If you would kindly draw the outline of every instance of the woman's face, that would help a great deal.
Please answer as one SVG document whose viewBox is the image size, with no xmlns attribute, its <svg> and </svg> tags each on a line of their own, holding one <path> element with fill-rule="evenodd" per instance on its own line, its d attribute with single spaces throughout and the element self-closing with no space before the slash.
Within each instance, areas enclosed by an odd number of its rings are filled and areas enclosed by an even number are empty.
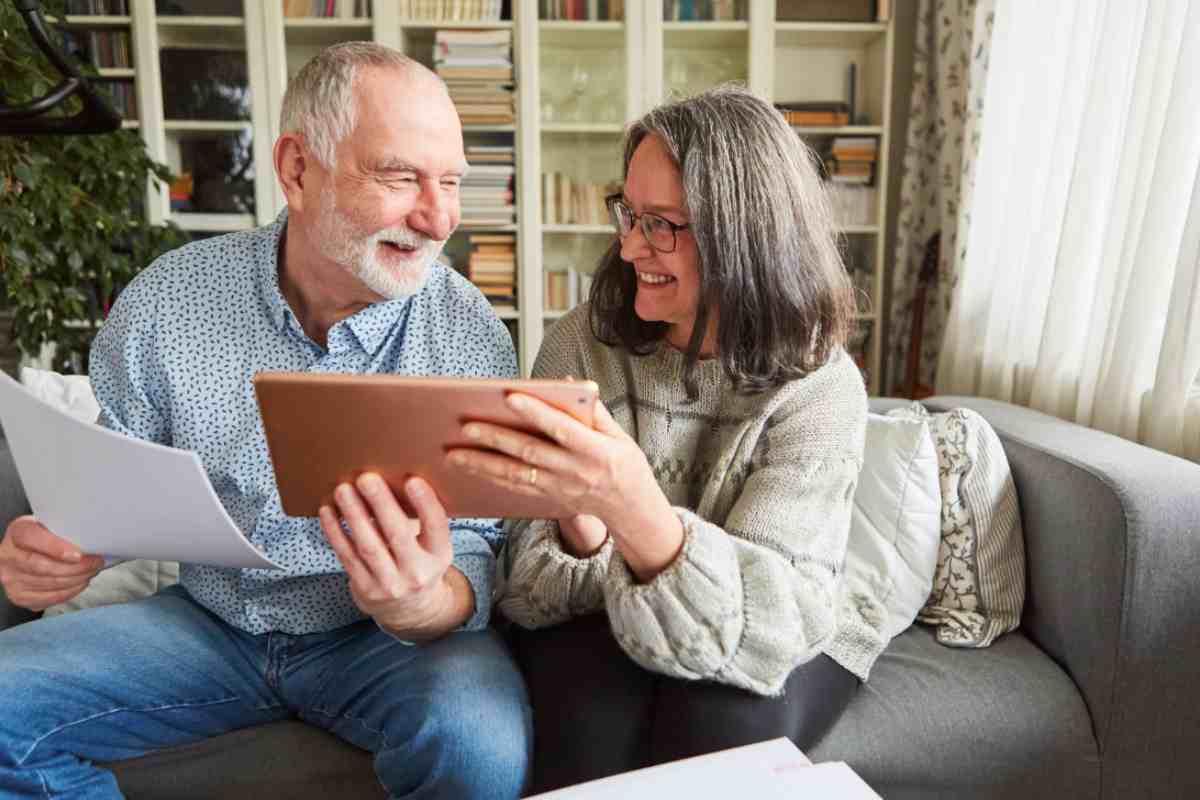
<svg viewBox="0 0 1200 800">
<path fill-rule="evenodd" d="M 623 260 L 633 265 L 637 275 L 636 314 L 642 320 L 668 323 L 667 341 L 678 349 L 685 350 L 692 333 L 700 300 L 700 258 L 694 237 L 689 229 L 676 231 L 676 243 L 673 252 L 661 253 L 651 248 L 639 224 L 635 224 L 629 234 L 622 239 L 620 253 Z M 629 164 L 624 190 L 624 199 L 635 214 L 654 213 L 677 225 L 690 223 L 680 174 L 661 139 L 649 134 L 639 144 Z M 710 314 L 710 333 L 702 347 L 702 353 L 711 354 L 715 337 L 715 314 Z"/>
</svg>

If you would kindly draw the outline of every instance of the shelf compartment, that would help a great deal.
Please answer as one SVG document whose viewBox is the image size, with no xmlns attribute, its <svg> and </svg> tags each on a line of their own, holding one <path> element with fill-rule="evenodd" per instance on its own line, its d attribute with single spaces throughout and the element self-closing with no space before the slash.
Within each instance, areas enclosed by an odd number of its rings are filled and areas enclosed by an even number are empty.
<svg viewBox="0 0 1200 800">
<path fill-rule="evenodd" d="M 345 41 L 372 40 L 373 24 L 370 18 L 339 19 L 311 18 L 292 18 L 285 20 L 285 37 L 289 46 L 298 46 L 322 48 Z"/>
<path fill-rule="evenodd" d="M 185 135 L 191 133 L 203 134 L 215 132 L 237 132 L 250 129 L 253 124 L 249 121 L 199 120 L 183 120 L 173 119 L 164 121 L 164 130 L 170 133 L 181 134 Z"/>
<path fill-rule="evenodd" d="M 237 17 L 161 17 L 157 18 L 159 45 L 164 48 L 177 47 L 225 49 L 230 48 L 244 49 L 246 45 L 246 33 L 244 19 Z"/>
<path fill-rule="evenodd" d="M 124 27 L 131 25 L 131 17 L 127 15 L 66 15 L 65 22 L 69 25 L 87 27 Z M 56 23 L 58 18 L 51 16 L 46 16 L 46 22 Z"/>
<path fill-rule="evenodd" d="M 699 50 L 728 49 L 740 49 L 744 57 L 749 41 L 749 29 L 747 23 L 669 23 L 664 25 L 664 34 L 663 41 L 665 49 L 695 49 Z"/>
<path fill-rule="evenodd" d="M 624 126 L 618 123 L 541 123 L 541 131 L 545 134 L 572 134 L 595 135 L 618 135 L 624 133 Z"/>
<path fill-rule="evenodd" d="M 623 23 L 615 22 L 541 22 L 539 32 L 539 43 L 542 48 L 573 48 L 602 49 L 608 51 L 625 49 L 625 28 Z"/>
<path fill-rule="evenodd" d="M 779 22 L 775 25 L 777 46 L 862 49 L 886 36 L 887 23 L 789 22 Z"/>
<path fill-rule="evenodd" d="M 544 234 L 575 235 L 600 235 L 615 236 L 614 228 L 610 225 L 588 225 L 566 224 L 551 224 L 553 225 L 542 224 L 541 229 Z"/>
<path fill-rule="evenodd" d="M 476 30 L 486 30 L 512 28 L 513 24 L 511 20 L 490 21 L 439 21 L 402 19 L 397 23 L 401 30 L 471 29 Z"/>
<path fill-rule="evenodd" d="M 793 129 L 802 136 L 821 136 L 882 135 L 882 126 L 876 125 L 819 126 L 802 126 L 792 125 Z"/>
</svg>

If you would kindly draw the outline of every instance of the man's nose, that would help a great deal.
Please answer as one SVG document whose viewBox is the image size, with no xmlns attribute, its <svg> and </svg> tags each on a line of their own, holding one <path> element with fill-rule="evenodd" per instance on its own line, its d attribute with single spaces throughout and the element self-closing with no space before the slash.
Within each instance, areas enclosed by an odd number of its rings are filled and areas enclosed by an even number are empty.
<svg viewBox="0 0 1200 800">
<path fill-rule="evenodd" d="M 410 215 L 409 222 L 410 227 L 436 241 L 443 241 L 449 238 L 457 224 L 459 213 L 459 202 L 456 193 L 446 192 L 439 183 L 433 182 L 424 186 Z"/>
</svg>

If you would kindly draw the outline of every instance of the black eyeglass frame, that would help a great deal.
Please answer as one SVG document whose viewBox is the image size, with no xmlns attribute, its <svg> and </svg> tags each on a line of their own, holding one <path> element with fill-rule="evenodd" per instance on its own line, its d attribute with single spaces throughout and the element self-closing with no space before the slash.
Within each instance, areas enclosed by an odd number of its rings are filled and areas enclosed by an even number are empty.
<svg viewBox="0 0 1200 800">
<path fill-rule="evenodd" d="M 625 202 L 622 195 L 618 193 L 610 195 L 605 198 L 605 204 L 618 236 L 622 238 L 632 232 L 634 225 L 640 227 L 648 245 L 658 253 L 667 254 L 674 252 L 677 248 L 679 231 L 690 229 L 690 223 L 676 224 L 660 215 L 651 212 L 635 213 L 631 207 Z M 646 228 L 645 223 L 646 218 L 652 218 L 665 224 L 672 233 L 672 244 L 670 249 L 664 249 L 657 246 L 653 243 L 650 233 Z M 619 206 L 628 212 L 630 220 L 629 232 L 621 233 L 620 216 L 615 208 Z"/>
</svg>

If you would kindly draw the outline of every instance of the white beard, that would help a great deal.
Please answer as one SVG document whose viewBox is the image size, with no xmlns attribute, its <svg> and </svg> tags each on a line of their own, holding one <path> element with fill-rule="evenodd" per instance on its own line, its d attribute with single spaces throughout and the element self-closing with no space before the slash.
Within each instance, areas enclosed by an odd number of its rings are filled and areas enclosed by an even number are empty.
<svg viewBox="0 0 1200 800">
<path fill-rule="evenodd" d="M 431 267 L 443 250 L 446 242 L 433 240 L 404 226 L 388 228 L 364 235 L 352 220 L 336 208 L 336 196 L 331 186 L 326 186 L 322 192 L 317 224 L 316 245 L 323 256 L 339 264 L 374 292 L 389 300 L 412 296 L 422 288 Z M 384 241 L 416 249 L 420 255 L 411 262 L 393 267 L 382 264 L 378 256 L 379 248 Z"/>
</svg>

